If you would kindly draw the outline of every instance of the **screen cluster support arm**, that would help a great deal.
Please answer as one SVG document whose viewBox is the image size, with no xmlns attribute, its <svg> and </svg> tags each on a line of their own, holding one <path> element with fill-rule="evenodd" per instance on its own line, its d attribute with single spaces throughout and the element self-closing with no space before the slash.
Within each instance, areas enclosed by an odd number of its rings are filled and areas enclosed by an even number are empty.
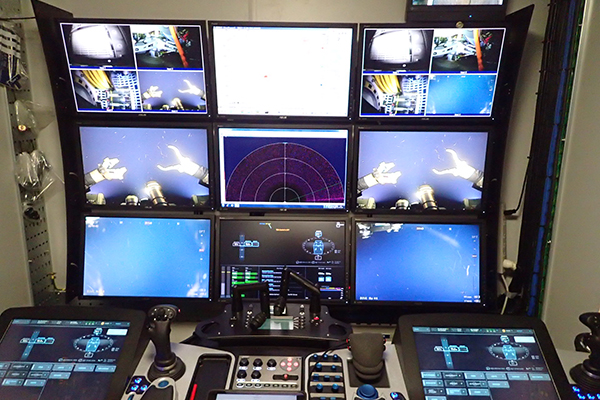
<svg viewBox="0 0 600 400">
<path fill-rule="evenodd" d="M 309 308 L 311 321 L 320 319 L 321 307 L 320 297 L 321 293 L 318 285 L 313 283 L 305 278 L 287 268 L 286 267 L 283 271 L 281 282 L 280 296 L 276 299 L 273 310 L 275 315 L 283 315 L 286 307 L 290 280 L 291 277 L 304 288 L 310 292 L 310 304 Z"/>
</svg>

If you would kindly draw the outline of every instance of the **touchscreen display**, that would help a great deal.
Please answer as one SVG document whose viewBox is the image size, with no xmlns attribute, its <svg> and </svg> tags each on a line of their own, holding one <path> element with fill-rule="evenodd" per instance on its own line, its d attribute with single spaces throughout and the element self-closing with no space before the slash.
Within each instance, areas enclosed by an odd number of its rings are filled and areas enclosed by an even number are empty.
<svg viewBox="0 0 600 400">
<path fill-rule="evenodd" d="M 479 400 L 489 399 L 500 400 L 535 399 L 558 400 L 557 391 L 533 329 L 430 327 L 413 327 L 421 377 L 426 400 L 464 400 L 477 398 Z"/>
<path fill-rule="evenodd" d="M 295 394 L 283 394 L 247 393 L 219 393 L 213 398 L 216 400 L 264 400 L 262 399 L 271 400 L 293 400 L 304 399 Z"/>
<path fill-rule="evenodd" d="M 122 321 L 55 320 L 13 319 L 0 343 L 0 398 L 5 399 L 34 400 L 56 400 L 60 399 L 79 400 L 104 400 L 106 395 L 131 323 Z"/>
</svg>

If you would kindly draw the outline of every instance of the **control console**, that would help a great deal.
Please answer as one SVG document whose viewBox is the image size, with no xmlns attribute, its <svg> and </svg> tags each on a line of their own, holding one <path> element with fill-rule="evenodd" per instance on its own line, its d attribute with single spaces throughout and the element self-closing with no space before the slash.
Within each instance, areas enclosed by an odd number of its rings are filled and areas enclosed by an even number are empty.
<svg viewBox="0 0 600 400">
<path fill-rule="evenodd" d="M 358 379 L 352 366 L 353 355 L 351 351 L 347 348 L 311 354 L 306 361 L 305 370 L 308 382 L 307 391 L 309 400 L 319 400 L 323 399 L 330 400 L 405 400 L 406 388 L 401 370 L 396 346 L 385 343 L 382 358 L 385 368 L 381 376 L 377 381 L 365 382 Z"/>
<path fill-rule="evenodd" d="M 342 400 L 346 399 L 343 360 L 337 353 L 331 354 L 325 353 L 321 354 L 313 354 L 308 359 L 308 386 L 307 391 L 310 399 L 319 399 L 324 397 L 330 400 L 337 399 Z"/>
<path fill-rule="evenodd" d="M 231 389 L 236 390 L 290 391 L 299 392 L 302 388 L 302 358 L 295 356 L 263 356 L 241 355 L 236 367 L 237 369 Z"/>
</svg>

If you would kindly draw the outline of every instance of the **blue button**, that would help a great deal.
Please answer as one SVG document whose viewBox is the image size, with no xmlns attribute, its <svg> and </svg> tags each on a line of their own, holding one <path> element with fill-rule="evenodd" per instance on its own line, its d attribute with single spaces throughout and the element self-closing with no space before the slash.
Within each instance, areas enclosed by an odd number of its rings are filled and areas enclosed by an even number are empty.
<svg viewBox="0 0 600 400">
<path fill-rule="evenodd" d="M 169 385 L 169 381 L 165 380 L 161 381 L 157 384 L 158 387 L 163 388 L 167 387 Z"/>
</svg>

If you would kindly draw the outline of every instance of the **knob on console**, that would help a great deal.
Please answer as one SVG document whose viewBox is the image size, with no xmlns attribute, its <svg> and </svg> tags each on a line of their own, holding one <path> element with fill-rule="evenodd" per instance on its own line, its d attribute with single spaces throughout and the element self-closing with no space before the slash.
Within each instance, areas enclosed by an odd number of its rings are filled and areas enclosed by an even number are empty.
<svg viewBox="0 0 600 400">
<path fill-rule="evenodd" d="M 373 386 L 369 384 L 364 384 L 357 389 L 356 396 L 361 399 L 368 400 L 378 399 L 379 395 L 377 389 Z"/>
</svg>

